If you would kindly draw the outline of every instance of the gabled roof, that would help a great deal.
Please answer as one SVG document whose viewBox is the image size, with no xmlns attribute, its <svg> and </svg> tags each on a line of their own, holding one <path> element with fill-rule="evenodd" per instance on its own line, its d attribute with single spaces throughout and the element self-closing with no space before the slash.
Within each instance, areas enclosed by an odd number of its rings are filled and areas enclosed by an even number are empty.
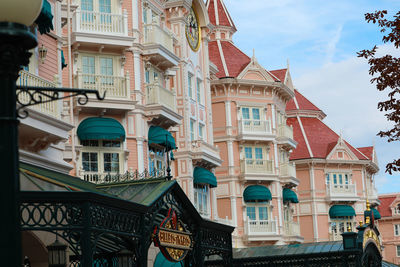
<svg viewBox="0 0 400 267">
<path fill-rule="evenodd" d="M 291 99 L 287 104 L 286 107 L 286 111 L 295 110 L 305 110 L 322 111 L 310 101 L 302 95 L 299 91 L 295 89 L 295 98 Z M 297 101 L 297 106 L 296 104 Z"/>
<path fill-rule="evenodd" d="M 226 41 L 217 40 L 209 42 L 209 55 L 210 59 L 217 67 L 219 71 L 216 75 L 218 78 L 231 77 L 237 77 L 250 62 L 252 60 L 248 56 L 230 42 Z"/>
<path fill-rule="evenodd" d="M 396 193 L 398 194 L 381 195 L 377 196 L 381 203 L 378 207 L 378 210 L 382 217 L 388 217 L 392 216 L 392 212 L 391 207 L 390 207 L 397 197 L 397 195 L 400 195 L 400 193 Z"/>
<path fill-rule="evenodd" d="M 329 154 L 336 145 L 339 139 L 339 135 L 332 130 L 320 120 L 318 118 L 306 117 L 297 118 L 292 117 L 287 119 L 287 124 L 293 126 L 294 134 L 294 138 L 298 143 L 297 148 L 291 153 L 290 160 L 312 158 L 317 158 L 326 159 Z M 369 160 L 365 156 L 347 142 L 343 142 L 359 160 Z M 304 131 L 303 135 L 302 127 Z"/>
<path fill-rule="evenodd" d="M 209 18 L 211 23 L 216 26 L 222 26 L 231 27 L 236 32 L 236 28 L 230 15 L 226 8 L 225 4 L 224 4 L 223 0 L 208 0 L 206 4 L 206 6 L 208 10 Z"/>
<path fill-rule="evenodd" d="M 270 73 L 277 77 L 283 84 L 285 82 L 286 74 L 288 69 L 286 67 L 285 69 L 271 70 Z"/>
<path fill-rule="evenodd" d="M 373 156 L 374 148 L 373 146 L 368 146 L 370 147 L 363 147 L 357 148 L 357 149 L 371 160 L 373 160 Z"/>
</svg>

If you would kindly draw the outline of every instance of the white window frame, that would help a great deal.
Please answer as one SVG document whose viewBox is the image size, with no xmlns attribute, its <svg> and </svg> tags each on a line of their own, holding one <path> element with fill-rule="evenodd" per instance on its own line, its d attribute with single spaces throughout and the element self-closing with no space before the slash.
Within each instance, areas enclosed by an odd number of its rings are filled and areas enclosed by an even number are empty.
<svg viewBox="0 0 400 267">
<path fill-rule="evenodd" d="M 92 7 L 93 7 L 91 11 L 89 12 L 98 12 L 100 13 L 100 0 L 92 0 Z M 101 12 L 102 13 L 115 14 L 117 9 L 117 4 L 115 0 L 110 0 L 110 12 Z M 82 0 L 81 0 L 79 4 L 81 8 L 81 10 L 85 10 L 83 9 L 82 8 Z"/>
<path fill-rule="evenodd" d="M 165 149 L 163 146 L 152 144 L 149 149 L 149 163 L 148 161 L 150 175 L 156 174 L 155 175 L 157 176 L 163 172 L 165 168 L 166 160 L 166 156 Z"/>
<path fill-rule="evenodd" d="M 400 224 L 395 224 L 393 225 L 394 227 L 394 236 L 400 236 Z"/>
<path fill-rule="evenodd" d="M 190 120 L 189 123 L 189 124 L 190 140 L 193 141 L 197 140 L 196 139 L 195 123 L 195 121 L 191 119 L 188 120 Z"/>
<path fill-rule="evenodd" d="M 199 122 L 198 127 L 198 136 L 199 140 L 201 140 L 205 141 L 205 134 L 204 136 L 205 130 L 205 125 Z"/>
<path fill-rule="evenodd" d="M 193 100 L 195 100 L 195 95 L 193 91 L 194 91 L 194 82 L 195 78 L 194 74 L 193 74 L 189 72 L 188 73 L 188 77 L 187 75 L 188 81 L 188 90 L 189 98 Z"/>
<path fill-rule="evenodd" d="M 203 82 L 200 78 L 196 78 L 196 92 L 197 102 L 202 105 L 204 105 L 203 83 Z"/>
<path fill-rule="evenodd" d="M 251 122 L 256 123 L 259 125 L 262 123 L 264 117 L 263 110 L 261 107 L 243 106 L 240 109 L 240 114 L 243 124 L 247 124 L 246 123 L 250 124 Z M 244 109 L 248 109 L 249 111 L 249 118 L 247 119 L 244 118 L 244 112 L 243 114 Z M 254 116 L 255 115 L 253 111 L 258 110 L 259 119 L 255 119 Z"/>
<path fill-rule="evenodd" d="M 101 54 L 82 53 L 80 56 L 80 64 L 79 64 L 81 71 L 82 74 L 89 74 L 91 73 L 86 73 L 84 72 L 83 63 L 83 58 L 86 57 L 90 57 L 94 58 L 94 75 L 103 75 L 101 72 L 101 59 L 103 58 L 108 59 L 112 59 L 112 75 L 113 77 L 118 76 L 120 76 L 121 69 L 118 65 L 120 64 L 117 64 L 118 60 L 117 61 L 117 56 L 108 54 Z M 107 76 L 109 75 L 105 75 L 103 76 Z"/>
<path fill-rule="evenodd" d="M 194 190 L 194 205 L 199 213 L 204 217 L 210 217 L 211 213 L 210 198 L 210 193 L 211 187 L 207 184 L 194 184 L 193 188 Z M 200 197 L 201 199 L 200 203 L 199 201 Z"/>
<path fill-rule="evenodd" d="M 272 221 L 272 207 L 270 203 L 270 201 L 256 201 L 254 202 L 245 202 L 245 208 L 246 220 L 251 221 Z M 255 210 L 255 219 L 251 219 L 248 215 L 248 208 L 254 208 Z M 266 210 L 267 219 L 260 219 L 260 208 L 265 208 Z"/>
<path fill-rule="evenodd" d="M 335 236 L 339 237 L 341 233 L 346 232 L 348 231 L 348 227 L 350 223 L 352 231 L 355 229 L 356 225 L 356 223 L 353 216 L 345 216 L 347 217 L 339 218 L 330 218 L 329 223 L 329 233 L 333 235 L 331 236 Z M 332 230 L 332 226 L 334 222 L 335 224 L 336 232 Z M 341 231 L 340 226 L 341 223 L 343 223 L 343 231 Z"/>
<path fill-rule="evenodd" d="M 352 174 L 348 172 L 326 172 L 325 175 L 325 181 L 326 185 L 349 185 L 353 184 L 352 181 Z M 335 179 L 335 175 L 336 177 L 336 183 L 334 183 Z M 340 178 L 342 181 L 342 183 L 340 183 Z M 347 177 L 347 184 L 346 181 L 346 175 Z M 340 177 L 341 174 L 341 179 Z"/>
<path fill-rule="evenodd" d="M 89 173 L 96 174 L 94 173 L 103 174 L 122 174 L 125 172 L 124 167 L 123 147 L 124 147 L 123 141 L 119 141 L 120 145 L 119 147 L 106 147 L 105 148 L 104 143 L 111 141 L 109 140 L 105 140 L 99 139 L 101 140 L 88 140 L 89 142 L 92 141 L 96 141 L 98 142 L 98 146 L 86 146 L 82 145 L 80 161 L 80 165 L 83 171 L 87 173 Z M 119 170 L 116 172 L 108 172 L 104 170 L 104 154 L 106 154 L 107 153 L 114 153 L 118 154 L 119 166 Z M 84 170 L 83 165 L 83 153 L 96 153 L 97 155 L 97 172 L 87 171 Z M 86 141 L 81 141 L 81 144 L 85 142 Z"/>
<path fill-rule="evenodd" d="M 395 207 L 394 205 L 394 210 L 393 210 L 395 215 L 400 215 L 400 203 L 396 203 Z"/>
<path fill-rule="evenodd" d="M 396 256 L 399 257 L 400 257 L 400 245 L 396 245 Z"/>
</svg>

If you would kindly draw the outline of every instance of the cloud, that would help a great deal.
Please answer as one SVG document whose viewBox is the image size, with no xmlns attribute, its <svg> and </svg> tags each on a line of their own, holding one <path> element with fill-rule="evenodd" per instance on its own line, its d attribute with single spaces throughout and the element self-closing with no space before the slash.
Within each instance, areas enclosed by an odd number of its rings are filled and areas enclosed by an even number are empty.
<svg viewBox="0 0 400 267">
<path fill-rule="evenodd" d="M 328 63 L 328 64 L 332 62 L 336 51 L 336 47 L 340 39 L 343 28 L 343 24 L 338 27 L 335 34 L 331 40 L 327 45 L 327 49 L 326 54 L 327 54 L 326 59 L 326 63 Z"/>
</svg>

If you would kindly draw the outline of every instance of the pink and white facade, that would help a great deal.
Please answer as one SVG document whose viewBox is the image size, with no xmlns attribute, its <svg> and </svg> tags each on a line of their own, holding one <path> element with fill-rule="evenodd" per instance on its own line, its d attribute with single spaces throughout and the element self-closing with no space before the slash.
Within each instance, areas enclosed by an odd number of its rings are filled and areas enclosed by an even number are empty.
<svg viewBox="0 0 400 267">
<path fill-rule="evenodd" d="M 290 155 L 290 161 L 296 165 L 296 176 L 299 180 L 297 191 L 299 199 L 299 207 L 298 216 L 301 229 L 301 234 L 304 238 L 304 242 L 324 241 L 341 239 L 341 233 L 347 230 L 349 226 L 354 230 L 358 222 L 362 219 L 366 201 L 368 199 L 373 207 L 380 204 L 374 182 L 374 176 L 379 170 L 375 151 L 373 147 L 354 148 L 339 135 L 329 128 L 323 121 L 326 116 L 324 112 L 317 107 L 295 89 L 295 97 L 286 105 L 286 113 L 288 117 L 287 124 L 293 128 L 294 139 L 298 142 L 297 146 Z"/>
<path fill-rule="evenodd" d="M 216 206 L 214 189 L 206 185 L 197 185 L 193 183 L 193 171 L 196 166 L 204 168 L 210 171 L 221 164 L 219 151 L 213 144 L 213 137 L 209 78 L 208 37 L 210 25 L 206 8 L 203 1 L 116 0 L 75 0 L 70 3 L 64 2 L 62 6 L 64 27 L 63 32 L 63 51 L 69 65 L 63 72 L 63 86 L 98 90 L 102 94 L 107 91 L 105 100 L 101 101 L 91 99 L 87 105 L 80 105 L 78 98 L 64 103 L 66 120 L 74 125 L 64 158 L 74 166 L 72 174 L 93 182 L 99 182 L 110 174 L 142 173 L 146 170 L 153 171 L 158 168 L 165 168 L 166 155 L 162 146 L 152 144 L 150 148 L 148 134 L 150 127 L 157 126 L 173 133 L 178 149 L 173 152 L 175 160 L 172 164 L 172 174 L 204 217 L 212 219 L 216 217 Z M 122 125 L 126 137 L 111 145 L 101 140 L 95 143 L 80 140 L 76 130 L 85 119 L 99 117 L 115 120 Z M 192 7 L 197 15 L 201 33 L 200 46 L 197 51 L 193 51 L 188 44 L 185 33 L 186 17 Z"/>
<path fill-rule="evenodd" d="M 379 230 L 381 234 L 382 240 L 382 245 L 384 246 L 383 255 L 383 259 L 396 264 L 400 264 L 400 193 L 392 193 L 390 194 L 380 194 L 379 199 L 381 203 L 378 208 L 381 218 L 379 221 Z"/>
<path fill-rule="evenodd" d="M 295 166 L 289 162 L 290 151 L 295 148 L 297 143 L 293 138 L 293 129 L 286 125 L 286 116 L 285 107 L 288 101 L 294 97 L 294 91 L 288 70 L 268 71 L 258 63 L 254 55 L 251 59 L 232 43 L 232 36 L 235 32 L 236 28 L 222 0 L 208 0 L 207 5 L 210 21 L 215 26 L 210 36 L 209 51 L 211 64 L 211 93 L 213 113 L 214 141 L 220 150 L 222 161 L 222 166 L 216 168 L 216 175 L 218 179 L 217 196 L 219 219 L 236 227 L 233 237 L 233 247 L 241 247 L 254 246 L 267 243 L 271 244 L 289 242 L 302 242 L 296 215 L 297 205 L 283 199 L 283 188 L 295 188 L 299 183 L 295 173 Z M 255 196 L 258 192 L 262 196 Z"/>
</svg>

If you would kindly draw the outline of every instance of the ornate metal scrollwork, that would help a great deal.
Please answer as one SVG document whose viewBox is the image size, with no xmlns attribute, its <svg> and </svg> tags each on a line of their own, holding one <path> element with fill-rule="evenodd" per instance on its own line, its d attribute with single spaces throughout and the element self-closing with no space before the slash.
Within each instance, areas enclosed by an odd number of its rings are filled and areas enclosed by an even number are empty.
<svg viewBox="0 0 400 267">
<path fill-rule="evenodd" d="M 72 97 L 78 97 L 77 101 L 80 105 L 84 105 L 88 103 L 89 99 L 88 95 L 92 94 L 95 95 L 98 100 L 104 100 L 106 92 L 101 96 L 97 90 L 96 90 L 69 88 L 42 87 L 27 86 L 16 86 L 17 90 L 17 102 L 18 106 L 17 110 L 17 114 L 19 118 L 26 118 L 29 114 L 25 108 L 31 106 Z M 61 93 L 69 93 L 69 95 L 65 95 Z"/>
</svg>

